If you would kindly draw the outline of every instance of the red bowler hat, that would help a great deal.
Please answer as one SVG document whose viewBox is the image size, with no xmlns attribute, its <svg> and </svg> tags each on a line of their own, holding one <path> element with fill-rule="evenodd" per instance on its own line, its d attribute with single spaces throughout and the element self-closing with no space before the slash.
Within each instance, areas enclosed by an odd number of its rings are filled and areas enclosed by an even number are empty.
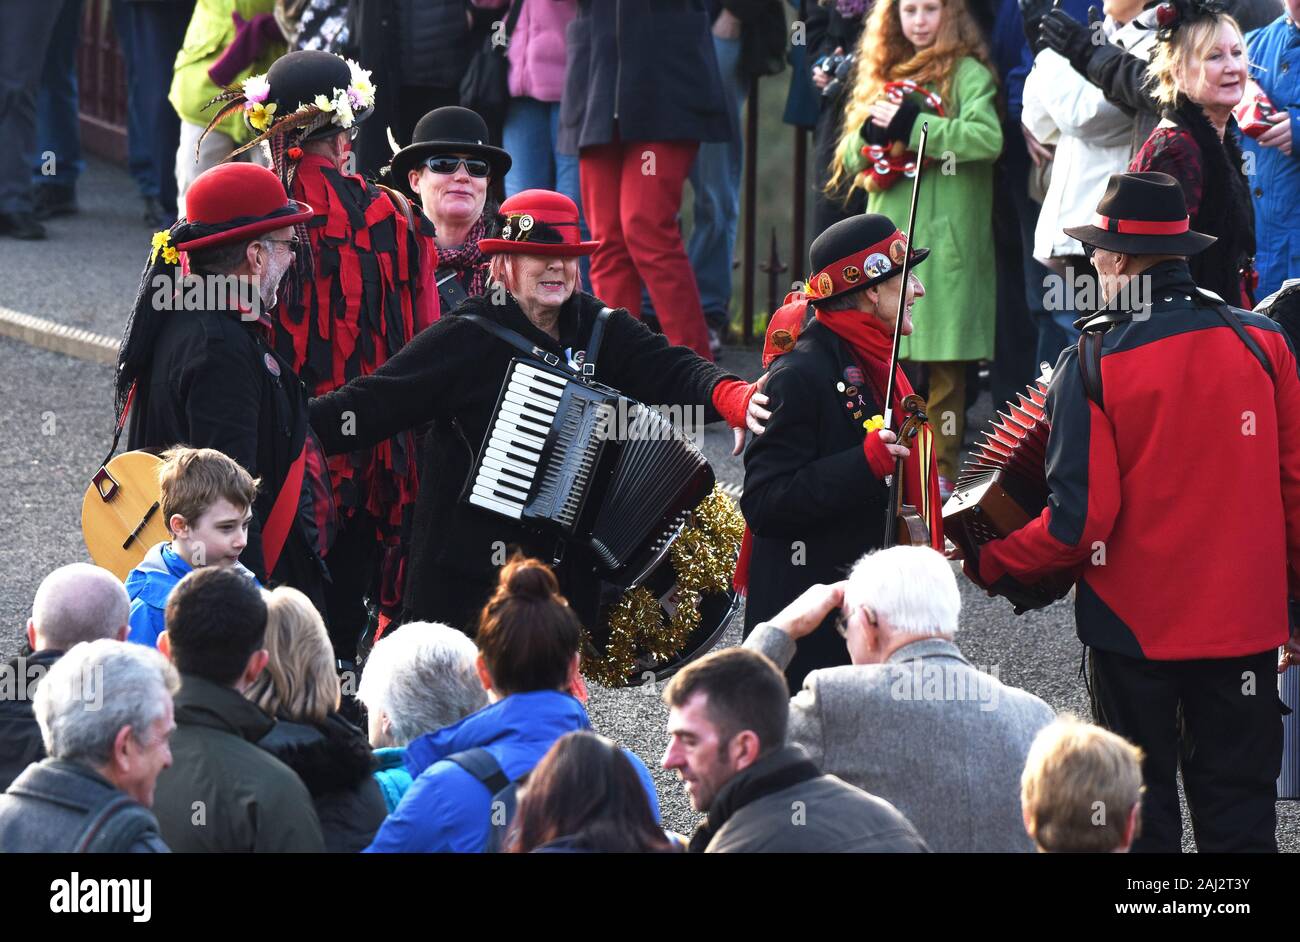
<svg viewBox="0 0 1300 942">
<path fill-rule="evenodd" d="M 500 237 L 478 240 L 478 248 L 486 255 L 499 253 L 570 257 L 591 255 L 602 243 L 581 240 L 578 208 L 570 198 L 560 193 L 542 189 L 530 189 L 518 193 L 506 199 L 499 208 L 501 227 Z"/>
<path fill-rule="evenodd" d="M 312 217 L 315 211 L 307 204 L 287 198 L 284 187 L 273 172 L 259 165 L 245 162 L 219 164 L 198 176 L 185 194 L 186 222 L 191 231 L 214 228 L 219 231 L 177 243 L 176 249 L 187 251 L 248 240 L 267 232 L 295 225 Z"/>
</svg>

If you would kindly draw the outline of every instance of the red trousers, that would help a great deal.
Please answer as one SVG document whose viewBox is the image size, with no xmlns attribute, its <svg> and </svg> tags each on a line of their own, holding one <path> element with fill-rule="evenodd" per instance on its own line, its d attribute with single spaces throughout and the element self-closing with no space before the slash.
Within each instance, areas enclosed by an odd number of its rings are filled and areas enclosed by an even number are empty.
<svg viewBox="0 0 1300 942">
<path fill-rule="evenodd" d="M 580 175 L 583 209 L 592 237 L 603 243 L 591 257 L 590 274 L 593 293 L 611 307 L 621 307 L 640 317 L 643 282 L 666 337 L 671 343 L 688 346 L 705 359 L 713 359 L 694 273 L 685 252 L 678 221 L 683 187 L 699 146 L 695 141 L 622 142 L 585 148 L 580 153 Z"/>
</svg>

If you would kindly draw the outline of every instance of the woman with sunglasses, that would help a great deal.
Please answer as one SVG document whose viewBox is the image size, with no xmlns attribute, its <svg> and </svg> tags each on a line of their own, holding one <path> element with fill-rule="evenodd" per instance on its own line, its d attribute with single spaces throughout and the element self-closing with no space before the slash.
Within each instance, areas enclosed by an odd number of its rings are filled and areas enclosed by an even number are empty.
<svg viewBox="0 0 1300 942">
<path fill-rule="evenodd" d="M 506 175 L 513 162 L 508 152 L 486 143 L 490 137 L 484 120 L 473 110 L 449 105 L 429 112 L 415 126 L 411 144 L 394 154 L 389 170 L 393 185 L 419 201 L 434 227 L 438 254 L 437 283 L 442 312 L 453 312 L 466 298 L 483 294 L 488 286 L 488 260 L 479 249 L 478 241 L 495 235 L 495 204 L 489 200 L 489 189 Z"/>
</svg>

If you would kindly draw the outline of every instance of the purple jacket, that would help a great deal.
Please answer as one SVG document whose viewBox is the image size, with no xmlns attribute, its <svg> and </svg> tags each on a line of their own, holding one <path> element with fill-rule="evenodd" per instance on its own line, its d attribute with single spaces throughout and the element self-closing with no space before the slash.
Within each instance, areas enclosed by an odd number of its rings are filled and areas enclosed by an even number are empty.
<svg viewBox="0 0 1300 942">
<path fill-rule="evenodd" d="M 508 89 L 511 97 L 529 97 L 545 102 L 559 103 L 564 89 L 566 61 L 565 30 L 577 13 L 576 0 L 513 0 L 523 5 L 508 47 L 509 69 Z M 503 21 L 512 0 L 472 0 L 475 6 L 485 9 L 500 9 Z"/>
</svg>

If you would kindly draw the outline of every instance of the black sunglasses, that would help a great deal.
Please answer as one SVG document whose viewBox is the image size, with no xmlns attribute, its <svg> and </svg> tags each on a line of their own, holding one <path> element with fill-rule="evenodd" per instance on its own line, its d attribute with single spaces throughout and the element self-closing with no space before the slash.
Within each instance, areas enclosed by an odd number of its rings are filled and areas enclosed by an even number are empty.
<svg viewBox="0 0 1300 942">
<path fill-rule="evenodd" d="M 470 176 L 478 178 L 487 177 L 490 171 L 490 165 L 486 160 L 445 155 L 429 157 L 424 163 L 427 168 L 437 174 L 449 175 L 455 173 L 460 165 L 464 164 L 467 172 Z"/>
<path fill-rule="evenodd" d="M 1082 247 L 1085 254 L 1090 261 L 1093 259 L 1095 253 L 1098 249 L 1098 247 L 1094 245 L 1086 243 L 1082 243 Z"/>
</svg>

